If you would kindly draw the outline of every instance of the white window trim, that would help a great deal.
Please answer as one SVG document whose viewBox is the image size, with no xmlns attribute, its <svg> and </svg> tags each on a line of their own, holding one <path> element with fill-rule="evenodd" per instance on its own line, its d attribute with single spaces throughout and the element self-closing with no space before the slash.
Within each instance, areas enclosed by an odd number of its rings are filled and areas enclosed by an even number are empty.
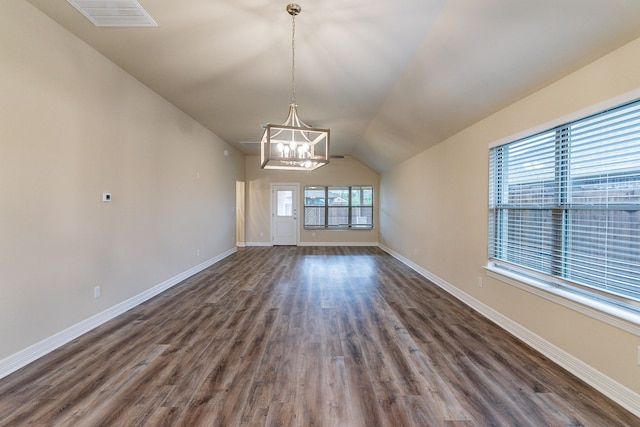
<svg viewBox="0 0 640 427">
<path fill-rule="evenodd" d="M 305 185 L 302 189 L 302 200 L 299 202 L 302 209 L 302 226 L 305 231 L 310 232 L 321 231 L 325 232 L 342 231 L 369 231 L 376 230 L 375 219 L 375 204 L 373 201 L 371 206 L 372 210 L 372 223 L 371 227 L 353 227 L 353 225 L 345 226 L 330 226 L 326 225 L 318 226 L 306 226 L 306 213 L 305 196 L 305 191 L 307 187 L 321 187 L 325 188 L 338 187 L 371 187 L 374 200 L 375 200 L 375 187 L 373 184 L 353 185 L 330 185 Z M 361 206 L 365 208 L 370 206 Z"/>
<path fill-rule="evenodd" d="M 640 98 L 640 88 L 606 100 L 555 119 L 513 134 L 492 142 L 487 147 L 491 148 L 509 143 L 559 126 L 566 123 L 572 122 L 591 115 L 596 114 L 605 110 L 613 108 Z"/>
<path fill-rule="evenodd" d="M 568 308 L 626 331 L 640 337 L 640 314 L 598 301 L 570 291 L 565 288 L 559 288 L 551 285 L 497 266 L 493 263 L 488 263 L 485 267 L 488 276 Z M 640 98 L 640 88 L 638 88 L 603 101 L 553 120 L 535 126 L 500 139 L 489 144 L 489 149 L 510 142 L 520 139 L 599 112 Z"/>
<path fill-rule="evenodd" d="M 626 331 L 640 337 L 640 313 L 636 313 L 630 310 L 626 310 L 573 292 L 567 289 L 554 286 L 500 267 L 490 262 L 485 268 L 488 276 L 568 308 Z"/>
</svg>

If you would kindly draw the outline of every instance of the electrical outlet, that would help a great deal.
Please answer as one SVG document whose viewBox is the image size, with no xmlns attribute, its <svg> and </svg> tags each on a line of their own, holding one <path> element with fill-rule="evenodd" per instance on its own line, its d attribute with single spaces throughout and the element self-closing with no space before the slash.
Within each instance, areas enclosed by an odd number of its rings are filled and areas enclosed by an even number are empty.
<svg viewBox="0 0 640 427">
<path fill-rule="evenodd" d="M 196 251 L 196 255 L 199 256 L 200 256 L 200 249 L 197 249 Z"/>
<path fill-rule="evenodd" d="M 94 289 L 94 298 L 99 298 L 101 295 L 101 287 L 99 286 L 95 286 Z"/>
<path fill-rule="evenodd" d="M 477 281 L 477 286 L 480 288 L 484 287 L 483 286 L 483 281 L 482 277 L 478 276 Z"/>
</svg>

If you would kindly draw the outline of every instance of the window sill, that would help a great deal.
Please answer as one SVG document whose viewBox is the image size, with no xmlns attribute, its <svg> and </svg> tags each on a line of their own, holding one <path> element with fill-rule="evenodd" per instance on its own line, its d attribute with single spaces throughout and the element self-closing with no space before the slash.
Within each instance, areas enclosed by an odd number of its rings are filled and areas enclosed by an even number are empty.
<svg viewBox="0 0 640 427">
<path fill-rule="evenodd" d="M 523 275 L 490 264 L 485 267 L 488 276 L 568 308 L 626 331 L 640 337 L 640 312 L 629 310 L 611 305 L 565 289 L 553 286 Z"/>
</svg>

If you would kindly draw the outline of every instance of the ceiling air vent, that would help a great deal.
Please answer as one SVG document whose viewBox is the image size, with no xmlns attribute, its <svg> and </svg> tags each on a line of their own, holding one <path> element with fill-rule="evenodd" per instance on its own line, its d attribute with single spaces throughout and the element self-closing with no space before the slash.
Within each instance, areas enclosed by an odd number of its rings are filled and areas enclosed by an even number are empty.
<svg viewBox="0 0 640 427">
<path fill-rule="evenodd" d="M 125 27 L 152 26 L 158 25 L 136 0 L 115 0 L 111 1 L 105 0 L 66 0 L 72 5 L 95 25 L 100 26 Z"/>
</svg>

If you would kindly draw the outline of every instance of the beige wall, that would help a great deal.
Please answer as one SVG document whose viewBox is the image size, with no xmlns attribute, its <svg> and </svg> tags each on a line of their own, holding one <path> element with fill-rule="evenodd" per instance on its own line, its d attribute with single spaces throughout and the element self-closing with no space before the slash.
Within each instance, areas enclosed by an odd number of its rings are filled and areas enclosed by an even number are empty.
<svg viewBox="0 0 640 427">
<path fill-rule="evenodd" d="M 637 348 L 640 344 L 640 337 L 591 318 L 486 276 L 482 267 L 487 263 L 488 146 L 493 142 L 527 132 L 561 118 L 581 113 L 632 96 L 640 97 L 640 38 L 594 63 L 474 125 L 464 131 L 403 163 L 381 177 L 381 243 L 514 321 L 618 382 L 640 394 L 640 368 L 637 364 Z M 477 277 L 483 278 L 484 287 L 477 287 Z"/>
<path fill-rule="evenodd" d="M 246 156 L 245 166 L 246 182 L 245 227 L 247 244 L 270 244 L 270 193 L 271 183 L 300 183 L 300 201 L 305 185 L 374 185 L 374 230 L 318 230 L 306 231 L 303 227 L 302 216 L 300 222 L 300 244 L 312 245 L 321 243 L 340 244 L 350 243 L 359 244 L 378 244 L 378 222 L 379 214 L 378 203 L 379 175 L 359 161 L 349 157 L 342 159 L 332 159 L 329 164 L 311 172 L 264 170 L 260 168 L 260 160 L 258 156 Z"/>
<path fill-rule="evenodd" d="M 243 180 L 245 157 L 22 0 L 0 1 L 0 261 L 0 360 L 235 247 L 235 206 L 236 180 Z M 112 192 L 113 200 L 109 205 L 101 202 L 102 192 Z M 100 285 L 103 296 L 94 300 L 93 287 Z"/>
</svg>

